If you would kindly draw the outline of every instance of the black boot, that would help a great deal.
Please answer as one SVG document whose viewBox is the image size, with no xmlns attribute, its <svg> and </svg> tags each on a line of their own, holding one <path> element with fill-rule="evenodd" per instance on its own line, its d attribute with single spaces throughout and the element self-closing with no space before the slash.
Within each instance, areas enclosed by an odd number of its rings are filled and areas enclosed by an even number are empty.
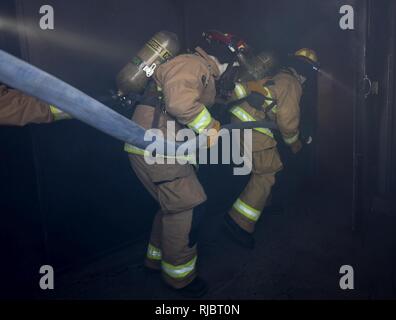
<svg viewBox="0 0 396 320">
<path fill-rule="evenodd" d="M 253 249 L 255 246 L 255 240 L 253 236 L 251 234 L 244 230 L 227 214 L 225 217 L 225 225 L 226 229 L 234 241 L 236 242 L 243 247 L 249 249 Z"/>
<path fill-rule="evenodd" d="M 146 274 L 148 275 L 152 275 L 159 274 L 161 273 L 161 269 L 157 269 L 146 266 L 148 265 L 143 265 L 143 269 Z"/>
<path fill-rule="evenodd" d="M 199 298 L 205 295 L 208 291 L 208 287 L 205 281 L 197 276 L 190 284 L 183 288 L 176 291 L 186 298 Z"/>
</svg>

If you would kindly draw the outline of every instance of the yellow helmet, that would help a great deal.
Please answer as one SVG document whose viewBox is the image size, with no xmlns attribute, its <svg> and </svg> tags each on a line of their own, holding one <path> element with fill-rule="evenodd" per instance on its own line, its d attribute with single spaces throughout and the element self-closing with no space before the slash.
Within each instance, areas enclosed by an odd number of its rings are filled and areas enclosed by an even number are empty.
<svg viewBox="0 0 396 320">
<path fill-rule="evenodd" d="M 306 48 L 302 48 L 295 53 L 295 56 L 301 58 L 308 60 L 313 64 L 319 64 L 318 56 L 314 50 Z"/>
</svg>

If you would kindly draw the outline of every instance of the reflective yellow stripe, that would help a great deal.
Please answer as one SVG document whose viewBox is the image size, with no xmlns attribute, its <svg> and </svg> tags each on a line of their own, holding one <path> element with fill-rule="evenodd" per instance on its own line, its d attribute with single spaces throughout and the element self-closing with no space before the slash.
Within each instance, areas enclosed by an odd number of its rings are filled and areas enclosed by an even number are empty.
<svg viewBox="0 0 396 320">
<path fill-rule="evenodd" d="M 290 138 L 283 137 L 286 144 L 290 145 L 296 142 L 297 140 L 298 142 L 299 137 L 299 133 L 296 134 L 296 135 Z"/>
<path fill-rule="evenodd" d="M 71 118 L 71 116 L 59 109 L 52 105 L 50 105 L 50 112 L 51 112 L 53 116 L 55 121 L 69 119 Z"/>
<path fill-rule="evenodd" d="M 265 92 L 265 97 L 272 99 L 273 99 L 273 97 L 271 93 L 271 92 L 268 87 L 263 87 L 263 88 Z"/>
<path fill-rule="evenodd" d="M 165 273 L 172 278 L 179 279 L 184 278 L 191 274 L 195 269 L 197 258 L 198 257 L 196 257 L 187 263 L 183 265 L 177 266 L 172 265 L 163 261 L 162 262 L 162 268 Z"/>
<path fill-rule="evenodd" d="M 159 41 L 155 38 L 151 38 L 147 44 L 146 42 L 146 47 L 147 47 L 157 54 L 165 61 L 169 59 L 173 56 L 171 52 L 168 51 L 166 47 L 162 45 L 160 41 Z"/>
<path fill-rule="evenodd" d="M 265 95 L 266 98 L 270 99 L 274 99 L 271 92 L 268 87 L 264 87 Z M 274 102 L 270 100 L 265 100 L 265 102 L 264 102 L 267 107 L 271 105 Z M 276 114 L 278 110 L 278 106 L 275 104 L 271 111 Z"/>
<path fill-rule="evenodd" d="M 147 255 L 147 259 L 148 258 L 152 260 L 160 261 L 162 258 L 162 254 L 161 250 L 157 248 L 150 243 L 148 247 Z"/>
<path fill-rule="evenodd" d="M 303 50 L 299 52 L 300 55 L 306 57 L 308 56 L 308 52 L 305 50 Z"/>
<path fill-rule="evenodd" d="M 238 99 L 242 99 L 248 96 L 248 94 L 245 88 L 242 84 L 238 83 L 237 83 L 235 87 L 235 91 L 234 89 L 235 94 Z"/>
<path fill-rule="evenodd" d="M 188 127 L 198 133 L 202 133 L 204 129 L 206 129 L 210 124 L 212 120 L 212 118 L 209 112 L 205 106 L 204 105 L 204 109 L 201 112 L 193 121 L 188 124 Z"/>
<path fill-rule="evenodd" d="M 124 147 L 124 151 L 128 153 L 147 157 L 153 157 L 151 153 L 148 151 L 126 143 Z M 189 162 L 191 164 L 195 164 L 197 163 L 195 155 L 183 156 L 167 156 L 158 154 L 154 157 L 156 158 L 173 159 L 177 159 Z"/>
<path fill-rule="evenodd" d="M 239 106 L 237 106 L 231 109 L 231 113 L 235 116 L 240 120 L 244 122 L 247 122 L 258 121 L 247 112 L 242 108 Z M 274 136 L 271 130 L 266 128 L 255 128 L 254 130 L 274 138 Z"/>
<path fill-rule="evenodd" d="M 134 146 L 127 143 L 126 143 L 124 147 L 124 151 L 125 151 L 132 154 L 144 156 L 151 156 L 151 154 L 147 151 Z"/>
<path fill-rule="evenodd" d="M 260 211 L 253 208 L 241 200 L 239 198 L 235 203 L 233 207 L 241 214 L 243 215 L 250 220 L 254 222 L 256 222 L 259 220 L 261 213 Z"/>
</svg>

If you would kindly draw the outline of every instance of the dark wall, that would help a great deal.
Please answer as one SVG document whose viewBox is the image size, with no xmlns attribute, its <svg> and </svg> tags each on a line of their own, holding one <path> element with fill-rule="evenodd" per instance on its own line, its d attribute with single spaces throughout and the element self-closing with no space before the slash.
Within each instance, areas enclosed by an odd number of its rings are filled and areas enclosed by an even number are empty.
<svg viewBox="0 0 396 320">
<path fill-rule="evenodd" d="M 7 202 L 10 216 L 13 209 L 18 210 L 39 226 L 39 230 L 19 239 L 27 245 L 35 238 L 45 246 L 37 250 L 46 254 L 45 262 L 61 268 L 75 264 L 143 236 L 147 236 L 156 207 L 155 203 L 142 187 L 131 170 L 122 142 L 117 141 L 75 120 L 48 125 L 32 125 L 27 128 L 5 128 L 7 134 L 1 137 L 6 139 L 23 132 L 27 133 L 22 142 L 14 143 L 5 156 L 8 165 L 6 169 L 8 177 L 2 184 L 14 197 Z M 46 1 L 55 9 L 55 30 L 42 31 L 39 27 L 39 9 L 43 2 L 37 0 L 15 1 L 17 19 L 11 15 L 7 20 L 7 34 L 12 41 L 21 46 L 22 58 L 68 82 L 92 96 L 101 98 L 113 88 L 116 74 L 149 37 L 163 28 L 182 35 L 182 11 L 175 1 Z M 3 43 L 1 47 L 18 55 L 9 42 Z M 4 223 L 10 225 L 18 221 L 6 215 Z M 17 188 L 11 186 L 23 184 L 25 180 L 31 189 Z M 45 260 L 41 260 L 28 268 L 35 268 Z"/>
<path fill-rule="evenodd" d="M 378 91 L 368 97 L 367 118 L 367 123 L 373 128 L 367 133 L 369 147 L 373 150 L 368 161 L 370 176 L 369 180 L 375 194 L 382 198 L 390 200 L 395 192 L 395 160 L 396 140 L 394 134 L 394 129 L 396 121 L 395 104 L 396 106 L 395 85 L 396 87 L 395 77 L 396 67 L 395 63 L 396 45 L 396 25 L 395 21 L 396 11 L 396 2 L 387 0 L 380 0 L 370 7 L 370 27 L 368 31 L 368 73 L 372 81 L 378 83 Z"/>
</svg>

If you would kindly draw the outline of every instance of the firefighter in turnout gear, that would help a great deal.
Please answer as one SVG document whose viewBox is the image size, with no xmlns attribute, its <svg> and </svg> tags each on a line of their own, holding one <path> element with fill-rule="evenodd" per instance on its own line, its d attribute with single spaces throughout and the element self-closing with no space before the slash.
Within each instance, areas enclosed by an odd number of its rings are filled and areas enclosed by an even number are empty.
<svg viewBox="0 0 396 320">
<path fill-rule="evenodd" d="M 187 164 L 148 164 L 144 157 L 145 151 L 128 144 L 124 148 L 128 152 L 132 168 L 145 187 L 159 204 L 159 210 L 155 217 L 145 262 L 145 266 L 151 270 L 161 271 L 163 278 L 167 284 L 184 295 L 190 297 L 199 297 L 206 293 L 207 289 L 206 283 L 197 275 L 197 227 L 204 211 L 204 204 L 207 198 L 205 192 L 196 175 L 193 165 Z M 236 58 L 235 53 L 226 42 L 230 36 L 219 32 L 204 33 L 198 47 L 190 54 L 181 54 L 158 66 L 154 73 L 154 80 L 146 88 L 143 101 L 137 106 L 133 115 L 133 120 L 146 129 L 156 128 L 162 131 L 165 137 L 169 137 L 170 132 L 166 132 L 167 124 L 171 123 L 176 126 L 176 131 L 187 127 L 193 130 L 196 134 L 200 134 L 206 129 L 215 129 L 216 133 L 220 128 L 219 122 L 211 116 L 209 109 L 214 103 L 216 95 L 216 87 L 215 82 L 220 79 L 229 64 L 233 64 Z"/>
<path fill-rule="evenodd" d="M 233 106 L 230 111 L 233 121 L 239 121 L 246 122 L 264 120 L 271 120 L 276 122 L 284 141 L 291 149 L 293 153 L 298 153 L 302 147 L 299 130 L 300 118 L 300 102 L 305 82 L 314 80 L 319 67 L 317 55 L 312 49 L 301 49 L 291 56 L 287 68 L 282 68 L 275 75 L 258 79 L 236 83 L 232 100 L 237 100 L 238 104 Z M 229 212 L 225 217 L 225 224 L 232 238 L 246 248 L 254 248 L 254 239 L 252 235 L 269 198 L 276 175 L 283 167 L 277 148 L 277 143 L 271 130 L 264 128 L 257 128 L 253 130 L 252 157 L 252 173 L 249 181 L 243 192 L 235 202 Z"/>
<path fill-rule="evenodd" d="M 0 84 L 0 125 L 13 126 L 23 126 L 32 123 L 50 123 L 56 121 L 70 118 L 68 115 L 55 107 L 42 102 L 35 98 L 27 95 L 17 90 L 12 89 L 4 85 Z"/>
</svg>

